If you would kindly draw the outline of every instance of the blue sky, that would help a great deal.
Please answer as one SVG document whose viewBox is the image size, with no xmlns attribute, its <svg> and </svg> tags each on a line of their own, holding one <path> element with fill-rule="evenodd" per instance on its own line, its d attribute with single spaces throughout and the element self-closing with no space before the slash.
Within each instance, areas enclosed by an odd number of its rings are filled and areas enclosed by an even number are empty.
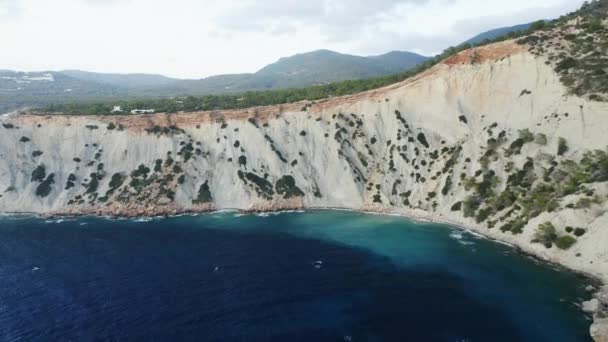
<svg viewBox="0 0 608 342">
<path fill-rule="evenodd" d="M 75 69 L 104 72 L 155 73 L 184 78 L 198 78 L 216 74 L 252 72 L 285 56 L 318 49 L 330 49 L 345 53 L 364 55 L 379 54 L 394 50 L 404 50 L 431 55 L 489 29 L 523 23 L 543 18 L 553 18 L 579 8 L 584 0 L 508 0 L 263 0 L 232 0 L 228 1 L 198 0 L 0 0 L 0 33 L 2 48 L 0 68 L 25 71 Z"/>
</svg>

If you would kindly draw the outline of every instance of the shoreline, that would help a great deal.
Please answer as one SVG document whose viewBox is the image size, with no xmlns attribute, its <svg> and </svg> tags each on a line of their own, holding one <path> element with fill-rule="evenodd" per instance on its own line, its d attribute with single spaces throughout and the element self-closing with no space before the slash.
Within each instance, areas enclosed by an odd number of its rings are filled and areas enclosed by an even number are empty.
<svg viewBox="0 0 608 342">
<path fill-rule="evenodd" d="M 0 213 L 0 218 L 4 216 L 17 216 L 34 217 L 47 220 L 52 219 L 79 218 L 87 217 L 96 218 L 103 218 L 111 220 L 146 219 L 162 219 L 186 216 L 198 216 L 222 213 L 234 213 L 246 215 L 250 214 L 252 215 L 266 213 L 287 213 L 313 211 L 340 211 L 370 215 L 389 216 L 404 218 L 419 223 L 426 223 L 439 224 L 447 226 L 451 229 L 464 231 L 471 235 L 497 243 L 514 249 L 517 253 L 581 276 L 590 279 L 598 289 L 604 286 L 608 286 L 608 282 L 600 276 L 572 268 L 555 261 L 528 251 L 515 244 L 500 240 L 491 236 L 479 232 L 473 228 L 467 227 L 463 224 L 456 221 L 445 218 L 438 219 L 432 215 L 410 212 L 405 213 L 382 210 L 362 209 L 357 209 L 338 207 L 320 207 L 307 207 L 276 209 L 242 209 L 234 208 L 191 210 L 185 210 L 157 215 L 117 215 L 99 214 L 99 212 L 84 212 L 80 213 L 66 212 L 43 213 L 25 212 L 8 212 Z"/>
</svg>

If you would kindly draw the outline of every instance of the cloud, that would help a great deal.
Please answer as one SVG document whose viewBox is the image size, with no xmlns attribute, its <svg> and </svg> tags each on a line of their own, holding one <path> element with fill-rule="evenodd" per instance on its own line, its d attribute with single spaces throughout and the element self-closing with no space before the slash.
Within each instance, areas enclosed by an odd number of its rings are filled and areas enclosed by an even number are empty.
<svg viewBox="0 0 608 342">
<path fill-rule="evenodd" d="M 395 7 L 405 4 L 424 4 L 430 0 L 378 0 L 374 1 L 364 0 L 268 0 L 264 1 L 247 1 L 228 8 L 216 18 L 216 22 L 219 27 L 228 30 L 239 30 L 255 31 L 273 34 L 284 34 L 283 30 L 292 31 L 298 28 L 315 27 L 323 34 L 328 41 L 338 41 L 355 37 L 361 32 L 374 25 L 383 16 L 393 11 Z"/>
<path fill-rule="evenodd" d="M 552 19 L 575 10 L 580 7 L 584 0 L 547 0 L 541 4 L 535 3 L 527 5 L 526 0 L 513 0 L 509 2 L 491 3 L 485 0 L 431 0 L 423 4 L 412 4 L 399 6 L 384 16 L 378 25 L 370 27 L 359 36 L 352 40 L 352 53 L 369 54 L 374 54 L 394 49 L 411 51 L 427 55 L 432 55 L 441 52 L 448 47 L 457 45 L 476 35 L 493 29 L 527 23 L 542 19 Z"/>
<path fill-rule="evenodd" d="M 82 0 L 83 2 L 91 4 L 104 5 L 111 5 L 125 3 L 131 2 L 131 0 Z"/>
</svg>

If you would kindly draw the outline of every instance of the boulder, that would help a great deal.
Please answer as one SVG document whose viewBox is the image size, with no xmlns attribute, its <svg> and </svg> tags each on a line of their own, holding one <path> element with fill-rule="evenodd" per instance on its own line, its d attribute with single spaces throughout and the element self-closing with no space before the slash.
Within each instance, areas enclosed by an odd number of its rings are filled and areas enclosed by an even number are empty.
<svg viewBox="0 0 608 342">
<path fill-rule="evenodd" d="M 590 328 L 590 332 L 591 336 L 595 342 L 608 342 L 608 318 L 598 319 L 596 317 L 596 319 Z"/>
<path fill-rule="evenodd" d="M 598 311 L 600 307 L 600 303 L 598 299 L 594 298 L 590 300 L 582 303 L 582 311 L 586 313 L 593 314 L 594 314 Z"/>
</svg>

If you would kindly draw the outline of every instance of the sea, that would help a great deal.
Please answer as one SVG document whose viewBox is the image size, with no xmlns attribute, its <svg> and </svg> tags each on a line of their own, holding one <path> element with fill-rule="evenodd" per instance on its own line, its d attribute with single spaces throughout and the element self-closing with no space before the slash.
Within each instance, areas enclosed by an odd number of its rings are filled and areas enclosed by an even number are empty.
<svg viewBox="0 0 608 342">
<path fill-rule="evenodd" d="M 485 239 L 454 227 L 432 223 L 422 223 L 400 217 L 327 210 L 265 214 L 246 214 L 227 212 L 166 218 L 116 219 L 93 217 L 46 219 L 29 216 L 0 216 L 0 341 L 405 341 L 444 341 L 448 342 L 505 341 L 591 341 L 588 330 L 592 320 L 581 312 L 580 303 L 591 296 L 585 289 L 592 280 L 524 255 L 512 247 Z"/>
</svg>

